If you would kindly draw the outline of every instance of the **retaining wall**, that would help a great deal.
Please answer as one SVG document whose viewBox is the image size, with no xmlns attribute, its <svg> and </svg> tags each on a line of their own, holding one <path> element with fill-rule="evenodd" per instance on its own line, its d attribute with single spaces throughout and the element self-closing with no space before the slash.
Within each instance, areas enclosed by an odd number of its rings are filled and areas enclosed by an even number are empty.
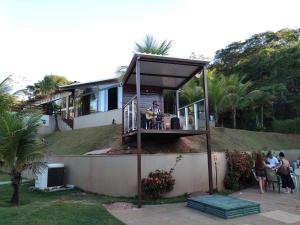
<svg viewBox="0 0 300 225">
<path fill-rule="evenodd" d="M 64 163 L 66 170 L 66 182 L 74 185 L 86 191 L 113 196 L 135 196 L 137 192 L 137 155 L 120 155 L 118 156 L 54 156 L 47 159 L 49 163 Z M 182 154 L 183 158 L 177 165 L 173 174 L 176 180 L 174 190 L 167 195 L 169 196 L 175 196 L 198 191 L 203 192 L 208 191 L 208 181 L 207 154 L 195 153 L 197 154 Z M 155 154 L 151 155 L 142 155 L 142 177 L 146 177 L 150 172 L 157 169 L 170 170 L 173 166 L 176 160 L 177 154 Z M 215 175 L 215 162 L 217 163 L 218 179 L 218 188 L 222 190 L 226 167 L 225 153 L 216 153 L 217 160 L 213 162 L 214 187 L 216 186 Z"/>
</svg>

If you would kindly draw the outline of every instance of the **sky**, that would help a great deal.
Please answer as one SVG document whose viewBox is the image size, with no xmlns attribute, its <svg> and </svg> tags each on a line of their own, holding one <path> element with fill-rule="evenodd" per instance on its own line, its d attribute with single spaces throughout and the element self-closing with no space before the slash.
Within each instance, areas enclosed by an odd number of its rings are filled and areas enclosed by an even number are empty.
<svg viewBox="0 0 300 225">
<path fill-rule="evenodd" d="M 50 74 L 65 75 L 69 80 L 83 82 L 113 78 L 116 70 L 119 66 L 128 65 L 133 54 L 135 42 L 141 42 L 146 34 L 151 34 L 159 41 L 171 39 L 174 43 L 169 54 L 172 56 L 188 58 L 194 52 L 213 59 L 215 52 L 233 42 L 243 40 L 256 33 L 267 31 L 277 31 L 284 28 L 290 28 L 294 29 L 300 27 L 300 1 L 294 0 L 205 0 L 114 0 L 0 0 L 0 81 L 11 74 L 19 87 L 41 80 L 46 75 Z"/>
</svg>

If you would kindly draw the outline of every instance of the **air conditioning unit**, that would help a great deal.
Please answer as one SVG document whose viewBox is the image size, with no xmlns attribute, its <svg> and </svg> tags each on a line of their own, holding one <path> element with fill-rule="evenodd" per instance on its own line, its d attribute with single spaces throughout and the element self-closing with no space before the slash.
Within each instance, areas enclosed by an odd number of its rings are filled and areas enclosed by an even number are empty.
<svg viewBox="0 0 300 225">
<path fill-rule="evenodd" d="M 39 174 L 36 176 L 35 183 L 35 188 L 42 190 L 54 188 L 58 188 L 64 186 L 64 164 L 58 163 L 50 163 L 52 164 L 47 164 L 45 168 L 41 169 Z"/>
</svg>

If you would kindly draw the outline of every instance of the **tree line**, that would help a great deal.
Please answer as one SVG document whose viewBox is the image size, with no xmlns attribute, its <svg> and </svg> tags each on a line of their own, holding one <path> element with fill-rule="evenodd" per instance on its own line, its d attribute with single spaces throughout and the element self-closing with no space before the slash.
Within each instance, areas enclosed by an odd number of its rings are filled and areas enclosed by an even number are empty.
<svg viewBox="0 0 300 225">
<path fill-rule="evenodd" d="M 246 97 L 237 108 L 239 127 L 247 129 L 263 129 L 272 130 L 272 122 L 276 120 L 289 119 L 300 117 L 300 29 L 283 29 L 276 32 L 265 32 L 253 35 L 244 41 L 236 42 L 232 43 L 225 48 L 217 51 L 214 59 L 209 68 L 212 72 L 215 79 L 220 80 L 225 79 L 230 79 L 235 76 L 247 90 L 248 95 Z M 221 116 L 226 120 L 232 120 L 233 116 L 231 118 L 226 115 L 226 101 L 222 105 L 225 109 Z M 216 113 L 216 107 L 212 106 L 213 113 Z M 242 90 L 241 97 L 245 96 Z M 245 102 L 246 98 L 250 98 Z M 233 107 L 230 111 L 234 111 Z"/>
<path fill-rule="evenodd" d="M 300 109 L 300 29 L 283 29 L 276 32 L 265 32 L 253 35 L 244 41 L 234 42 L 223 49 L 217 51 L 215 56 L 208 68 L 208 81 L 209 95 L 210 113 L 214 115 L 217 126 L 221 126 L 253 130 L 267 130 L 272 131 L 274 121 L 292 119 L 299 121 Z M 183 88 L 182 101 L 192 103 L 195 99 L 203 97 L 203 92 L 200 83 L 195 77 Z"/>
</svg>

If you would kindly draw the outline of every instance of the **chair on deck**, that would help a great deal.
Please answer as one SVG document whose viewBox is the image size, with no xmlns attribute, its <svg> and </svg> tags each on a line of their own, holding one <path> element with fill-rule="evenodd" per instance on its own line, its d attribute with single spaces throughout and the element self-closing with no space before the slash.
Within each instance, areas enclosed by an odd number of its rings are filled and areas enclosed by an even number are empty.
<svg viewBox="0 0 300 225">
<path fill-rule="evenodd" d="M 275 188 L 274 184 L 277 184 L 278 192 L 279 194 L 282 181 L 281 183 L 281 179 L 279 175 L 277 175 L 276 171 L 271 169 L 266 169 L 266 177 L 268 184 L 268 186 L 272 185 L 273 190 L 274 192 Z"/>
</svg>

